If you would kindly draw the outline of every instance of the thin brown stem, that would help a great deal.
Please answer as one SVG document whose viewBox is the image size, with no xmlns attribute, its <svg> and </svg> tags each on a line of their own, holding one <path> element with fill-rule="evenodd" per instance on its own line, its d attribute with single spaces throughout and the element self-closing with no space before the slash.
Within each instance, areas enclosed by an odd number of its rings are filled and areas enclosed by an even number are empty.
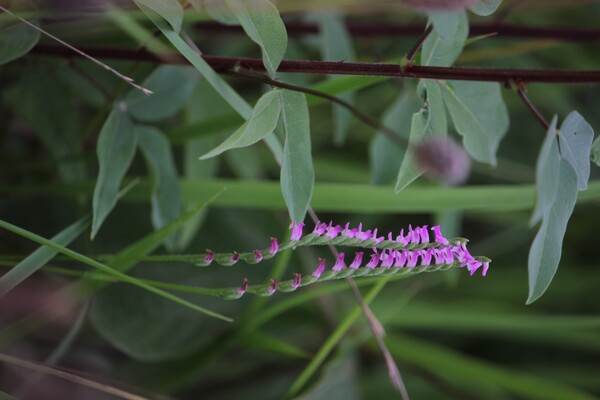
<svg viewBox="0 0 600 400">
<path fill-rule="evenodd" d="M 367 125 L 381 132 L 393 142 L 401 146 L 408 146 L 408 141 L 402 137 L 396 132 L 378 121 L 377 119 L 355 107 L 350 103 L 340 98 L 320 91 L 275 80 L 274 80 L 263 74 L 241 68 L 237 68 L 232 71 L 226 72 L 237 76 L 250 79 L 267 84 L 272 86 L 299 92 L 326 99 L 343 107 L 350 111 L 356 117 Z"/>
<path fill-rule="evenodd" d="M 527 96 L 525 87 L 522 83 L 518 83 L 516 89 L 520 98 L 521 98 L 531 112 L 538 121 L 543 126 L 546 131 L 549 129 L 549 124 L 548 122 Z"/>
<path fill-rule="evenodd" d="M 433 26 L 431 23 L 427 28 L 414 44 L 405 57 L 405 61 L 407 64 L 411 64 L 418 51 L 421 49 L 424 43 L 429 36 L 433 30 Z"/>
<path fill-rule="evenodd" d="M 432 79 L 478 81 L 509 83 L 514 81 L 528 83 L 600 83 L 600 70 L 583 70 L 579 71 L 565 70 L 548 70 L 493 68 L 435 67 L 413 65 L 409 70 L 403 70 L 398 64 L 347 62 L 333 62 L 302 60 L 283 60 L 277 71 L 282 72 L 333 75 L 345 75 L 399 77 L 419 79 Z M 127 60 L 188 65 L 187 60 L 177 53 L 161 54 L 157 55 L 146 51 L 140 52 L 125 49 L 113 48 L 85 48 L 84 52 L 100 57 Z M 262 59 L 212 56 L 204 55 L 204 60 L 214 69 L 220 72 L 226 72 L 240 66 L 247 69 L 261 71 L 265 71 Z M 32 49 L 34 53 L 65 57 L 74 55 L 68 50 L 62 47 L 39 45 Z"/>
</svg>

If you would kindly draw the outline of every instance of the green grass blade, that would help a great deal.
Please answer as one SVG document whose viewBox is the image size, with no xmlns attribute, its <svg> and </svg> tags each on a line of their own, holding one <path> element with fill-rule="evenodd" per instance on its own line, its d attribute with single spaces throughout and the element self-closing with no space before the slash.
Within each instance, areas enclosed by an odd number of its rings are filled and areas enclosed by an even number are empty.
<svg viewBox="0 0 600 400">
<path fill-rule="evenodd" d="M 43 266 L 55 256 L 58 252 L 48 247 L 44 246 L 39 248 L 23 260 L 0 278 L 0 297 L 3 296 Z M 50 239 L 53 242 L 64 246 L 68 245 L 80 235 L 90 224 L 90 217 L 84 217 L 66 228 Z"/>
</svg>

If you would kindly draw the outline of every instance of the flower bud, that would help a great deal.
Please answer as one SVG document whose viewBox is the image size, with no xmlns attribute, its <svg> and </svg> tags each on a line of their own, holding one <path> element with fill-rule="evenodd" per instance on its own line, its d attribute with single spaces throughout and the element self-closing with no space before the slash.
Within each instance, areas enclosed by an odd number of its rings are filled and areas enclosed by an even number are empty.
<svg viewBox="0 0 600 400">
<path fill-rule="evenodd" d="M 415 154 L 418 165 L 423 170 L 430 176 L 440 179 L 447 184 L 452 185 L 458 185 L 464 183 L 467 179 L 470 171 L 471 161 L 469 156 L 463 148 L 453 140 L 445 138 L 433 138 L 422 141 L 415 149 Z"/>
</svg>

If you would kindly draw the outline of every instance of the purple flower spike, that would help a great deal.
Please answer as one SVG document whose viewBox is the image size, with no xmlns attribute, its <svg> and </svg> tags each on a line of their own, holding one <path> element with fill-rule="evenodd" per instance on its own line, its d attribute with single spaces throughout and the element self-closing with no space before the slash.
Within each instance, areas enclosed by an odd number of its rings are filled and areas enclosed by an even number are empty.
<svg viewBox="0 0 600 400">
<path fill-rule="evenodd" d="M 407 267 L 410 268 L 412 268 L 416 266 L 418 261 L 419 253 L 418 251 L 408 251 L 406 268 Z"/>
<path fill-rule="evenodd" d="M 277 290 L 279 282 L 275 279 L 271 279 L 271 284 L 268 288 L 267 291 L 270 296 L 272 294 Z"/>
<path fill-rule="evenodd" d="M 340 225 L 332 226 L 332 225 L 331 221 L 327 228 L 325 236 L 332 239 L 338 236 L 342 229 Z"/>
<path fill-rule="evenodd" d="M 295 223 L 297 222 L 293 221 L 290 227 L 291 231 L 291 241 L 299 241 L 302 236 L 302 231 L 305 224 L 301 222 L 299 223 Z"/>
<path fill-rule="evenodd" d="M 408 256 L 409 251 L 408 250 L 404 250 L 402 251 L 396 251 L 395 256 L 395 260 L 394 267 L 397 268 L 401 268 L 405 266 Z"/>
<path fill-rule="evenodd" d="M 381 258 L 381 267 L 384 268 L 390 268 L 394 262 L 395 261 L 395 257 L 394 252 L 391 248 L 386 254 L 385 250 L 382 251 Z"/>
<path fill-rule="evenodd" d="M 484 262 L 482 268 L 482 276 L 484 276 L 485 277 L 489 268 L 489 262 Z"/>
<path fill-rule="evenodd" d="M 209 265 L 211 264 L 214 259 L 214 257 L 215 253 L 212 250 L 206 249 L 206 254 L 203 260 L 204 264 Z"/>
<path fill-rule="evenodd" d="M 302 277 L 300 273 L 294 273 L 294 279 L 292 283 L 290 285 L 291 288 L 296 289 L 301 285 L 301 283 Z"/>
<path fill-rule="evenodd" d="M 325 269 L 326 264 L 326 260 L 324 259 L 319 258 L 319 263 L 318 265 L 312 274 L 312 276 L 316 278 L 320 278 L 323 273 Z"/>
<path fill-rule="evenodd" d="M 336 261 L 333 267 L 332 266 L 332 271 L 337 272 L 341 271 L 344 267 L 345 265 L 344 261 L 345 255 L 342 251 L 341 253 L 339 253 L 336 259 Z"/>
<path fill-rule="evenodd" d="M 435 238 L 434 241 L 438 243 L 440 243 L 444 245 L 448 245 L 449 243 L 449 241 L 442 235 L 440 226 L 438 225 L 435 226 L 430 229 L 434 231 Z"/>
<path fill-rule="evenodd" d="M 276 254 L 278 251 L 279 247 L 278 242 L 276 238 L 271 237 L 270 240 L 271 240 L 271 244 L 269 249 L 269 253 L 272 255 Z"/>
<path fill-rule="evenodd" d="M 356 252 L 355 255 L 355 257 L 353 261 L 350 265 L 349 268 L 354 269 L 358 269 L 360 266 L 362 262 L 362 257 L 363 259 L 364 252 Z"/>
<path fill-rule="evenodd" d="M 249 282 L 248 278 L 244 278 L 242 285 L 238 288 L 236 290 L 239 296 L 241 297 L 246 291 L 248 287 L 249 283 Z"/>
<path fill-rule="evenodd" d="M 367 263 L 365 267 L 371 269 L 376 268 L 379 262 L 380 257 L 379 254 L 375 253 L 376 254 L 372 254 L 371 257 L 370 261 Z"/>
<path fill-rule="evenodd" d="M 327 228 L 327 224 L 318 221 L 315 225 L 313 232 L 316 236 L 322 236 Z"/>
<path fill-rule="evenodd" d="M 229 260 L 230 263 L 233 264 L 237 263 L 238 260 L 239 262 L 240 257 L 238 252 L 236 251 L 235 250 Z"/>
<path fill-rule="evenodd" d="M 420 237 L 421 243 L 429 243 L 429 236 L 428 225 L 424 225 L 424 226 L 420 228 Z"/>
<path fill-rule="evenodd" d="M 254 250 L 254 254 L 255 262 L 259 262 L 262 261 L 263 257 L 262 252 L 259 250 Z"/>
</svg>

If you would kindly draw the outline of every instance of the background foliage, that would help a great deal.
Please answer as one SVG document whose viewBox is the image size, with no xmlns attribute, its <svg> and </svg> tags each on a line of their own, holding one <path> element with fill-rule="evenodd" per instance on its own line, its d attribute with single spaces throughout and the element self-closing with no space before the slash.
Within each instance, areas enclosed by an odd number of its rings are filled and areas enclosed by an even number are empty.
<svg viewBox="0 0 600 400">
<path fill-rule="evenodd" d="M 385 232 L 407 226 L 440 223 L 446 235 L 470 237 L 470 252 L 494 258 L 488 277 L 469 277 L 465 270 L 419 274 L 408 279 L 366 278 L 355 280 L 386 331 L 386 343 L 401 371 L 412 398 L 509 399 L 588 399 L 600 395 L 598 360 L 600 336 L 596 234 L 599 192 L 597 167 L 589 168 L 591 128 L 600 126 L 597 85 L 528 84 L 528 97 L 552 124 L 548 134 L 510 87 L 486 83 L 276 73 L 282 59 L 400 62 L 417 38 L 408 36 L 351 36 L 344 23 L 421 24 L 425 30 L 427 16 L 390 2 L 329 4 L 326 10 L 298 2 L 232 1 L 193 1 L 184 9 L 177 1 L 137 0 L 106 8 L 94 3 L 46 3 L 34 12 L 23 2 L 10 9 L 78 48 L 134 48 L 133 60 L 102 60 L 155 94 L 149 96 L 86 59 L 45 55 L 42 47 L 59 45 L 5 13 L 0 15 L 0 223 L 0 263 L 7 273 L 0 278 L 0 390 L 18 398 L 108 398 L 138 395 L 144 398 L 397 398 L 379 349 L 346 281 L 333 281 L 263 298 L 248 294 L 235 302 L 210 296 L 211 289 L 238 287 L 246 277 L 254 284 L 313 272 L 319 257 L 333 259 L 324 247 L 287 250 L 262 264 L 203 268 L 177 261 L 173 255 L 267 248 L 271 237 L 286 238 L 290 219 L 303 220 L 309 203 L 324 221 L 362 223 Z M 600 6 L 589 1 L 513 2 L 484 18 L 471 12 L 431 14 L 433 30 L 415 61 L 421 65 L 597 70 L 598 42 L 497 37 L 466 41 L 469 23 L 492 23 L 496 18 L 514 25 L 597 27 Z M 467 185 L 455 188 L 421 178 L 406 140 L 439 135 L 461 139 L 474 160 Z M 261 58 L 269 78 L 335 95 L 403 137 L 403 147 L 344 108 L 317 97 L 263 84 L 250 76 L 215 73 L 196 51 L 209 55 Z M 39 375 L 39 364 L 25 368 L 11 357 L 53 365 L 125 393 L 105 393 L 83 383 Z M 141 46 L 153 52 L 179 51 L 192 67 L 134 61 Z M 317 27 L 316 34 L 285 34 L 284 24 L 307 23 Z M 208 19 L 242 27 L 228 32 L 206 23 Z M 167 255 L 159 261 L 143 261 L 151 254 Z M 552 129 L 560 127 L 560 143 Z M 590 156 L 597 161 L 598 145 Z"/>
</svg>

